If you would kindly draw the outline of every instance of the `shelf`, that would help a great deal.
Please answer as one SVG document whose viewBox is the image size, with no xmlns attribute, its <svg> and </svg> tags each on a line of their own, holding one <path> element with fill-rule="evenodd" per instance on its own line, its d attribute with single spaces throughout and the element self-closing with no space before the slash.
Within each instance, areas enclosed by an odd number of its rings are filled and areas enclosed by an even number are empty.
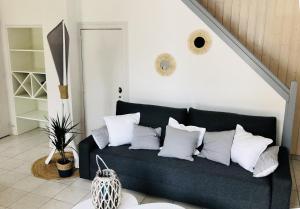
<svg viewBox="0 0 300 209">
<path fill-rule="evenodd" d="M 21 84 L 18 79 L 14 76 L 12 76 L 13 90 L 15 92 L 20 88 Z"/>
<path fill-rule="evenodd" d="M 21 72 L 19 73 L 14 73 L 12 74 L 15 79 L 21 84 L 22 84 L 29 75 L 29 73 Z"/>
<path fill-rule="evenodd" d="M 10 49 L 14 49 L 37 50 L 43 50 L 43 35 L 42 28 L 32 28 L 28 27 L 18 28 L 10 27 L 12 28 L 8 28 L 9 46 Z"/>
<path fill-rule="evenodd" d="M 31 97 L 23 88 L 21 89 L 16 93 L 15 97 L 26 98 L 31 98 Z"/>
<path fill-rule="evenodd" d="M 38 69 L 30 69 L 32 70 L 26 69 L 12 69 L 12 72 L 15 73 L 27 73 L 42 74 L 46 74 L 45 69 L 41 68 L 36 68 Z"/>
<path fill-rule="evenodd" d="M 17 118 L 25 119 L 30 120 L 42 122 L 48 122 L 46 118 L 47 116 L 48 118 L 48 114 L 47 111 L 37 110 L 30 112 L 19 115 L 17 115 Z"/>
<path fill-rule="evenodd" d="M 11 52 L 29 52 L 36 53 L 34 52 L 43 53 L 44 51 L 45 50 L 34 49 L 10 49 Z"/>
<path fill-rule="evenodd" d="M 41 99 L 47 98 L 46 81 L 46 75 L 42 74 L 31 74 L 32 78 L 32 94 L 34 98 L 43 98 Z"/>
<path fill-rule="evenodd" d="M 47 88 L 47 84 L 45 68 L 45 63 L 43 41 L 43 32 L 41 27 L 12 27 L 7 28 L 9 47 L 8 52 L 10 59 L 12 78 L 13 98 L 15 106 L 15 112 L 17 133 L 20 134 L 39 127 L 44 127 L 47 121 L 48 113 Z"/>
<path fill-rule="evenodd" d="M 47 96 L 37 98 L 33 98 L 28 96 L 24 96 L 20 95 L 22 96 L 15 96 L 13 97 L 23 99 L 34 100 L 47 101 L 48 97 L 47 99 Z"/>
<path fill-rule="evenodd" d="M 35 98 L 37 98 L 42 99 L 47 98 L 47 93 L 42 86 L 35 95 L 34 94 Z"/>
<path fill-rule="evenodd" d="M 47 98 L 47 91 L 46 74 L 42 73 L 37 73 L 13 72 L 12 77 L 13 75 L 13 83 L 14 95 L 19 97 L 46 100 Z"/>
<path fill-rule="evenodd" d="M 45 64 L 44 53 L 25 53 L 21 51 L 12 51 L 10 52 L 11 68 L 13 72 L 13 70 L 26 69 L 31 69 L 31 71 L 37 71 L 45 68 Z"/>
<path fill-rule="evenodd" d="M 32 76 L 40 85 L 44 85 L 44 84 L 46 81 L 46 76 L 42 74 L 32 74 Z"/>
<path fill-rule="evenodd" d="M 14 93 L 16 96 L 31 97 L 32 95 L 31 78 L 30 74 L 26 73 L 13 73 L 13 77 L 17 82 L 18 80 L 18 84 L 15 82 L 14 86 L 18 88 L 16 88 L 14 89 Z"/>
</svg>

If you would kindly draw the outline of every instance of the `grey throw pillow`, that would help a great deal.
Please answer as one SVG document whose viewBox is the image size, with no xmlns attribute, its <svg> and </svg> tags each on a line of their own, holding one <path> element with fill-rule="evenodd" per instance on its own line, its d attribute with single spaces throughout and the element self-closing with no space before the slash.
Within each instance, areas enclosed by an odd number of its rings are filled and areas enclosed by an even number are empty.
<svg viewBox="0 0 300 209">
<path fill-rule="evenodd" d="M 133 129 L 133 131 L 131 145 L 129 148 L 130 149 L 138 149 L 155 150 L 159 150 L 160 148 L 160 140 L 159 138 L 161 134 L 161 128 L 153 129 L 153 128 L 136 125 L 135 125 Z"/>
<path fill-rule="evenodd" d="M 108 130 L 106 126 L 103 127 L 98 129 L 96 129 L 92 131 L 92 135 L 93 137 L 95 142 L 100 149 L 101 149 L 105 148 L 108 144 L 109 142 L 109 137 Z"/>
<path fill-rule="evenodd" d="M 201 157 L 206 158 L 210 160 L 224 164 L 228 166 L 230 165 L 231 149 L 234 137 L 235 131 L 236 130 L 230 130 L 232 131 L 211 132 L 206 132 L 204 136 L 203 144 L 203 148 L 202 150 L 198 156 Z"/>
<path fill-rule="evenodd" d="M 196 131 L 187 131 L 174 128 L 167 126 L 166 129 L 166 134 L 164 142 L 164 144 L 161 150 L 158 154 L 158 156 L 166 157 L 170 157 L 187 160 L 192 161 L 194 160 L 192 156 L 197 146 L 197 144 L 200 132 Z"/>
<path fill-rule="evenodd" d="M 279 146 L 274 146 L 267 148 L 267 150 L 263 152 L 260 156 L 258 161 L 254 169 L 253 176 L 258 178 L 260 177 L 264 177 L 269 175 L 275 171 L 279 165 L 278 158 Z"/>
</svg>

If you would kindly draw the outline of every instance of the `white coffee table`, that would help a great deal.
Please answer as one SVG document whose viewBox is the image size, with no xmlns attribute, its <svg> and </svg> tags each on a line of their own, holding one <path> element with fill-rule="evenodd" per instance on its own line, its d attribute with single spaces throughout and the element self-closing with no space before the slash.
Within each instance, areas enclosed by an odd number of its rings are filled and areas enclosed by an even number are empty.
<svg viewBox="0 0 300 209">
<path fill-rule="evenodd" d="M 132 195 L 128 193 L 124 192 L 122 192 L 122 198 L 121 203 L 118 209 L 128 209 L 134 207 L 138 205 L 138 202 L 136 198 Z M 87 199 L 87 200 L 81 202 L 76 205 L 73 209 L 94 209 L 94 206 L 92 205 L 92 201 L 91 199 Z"/>
<path fill-rule="evenodd" d="M 182 207 L 174 204 L 166 203 L 154 203 L 144 204 L 138 205 L 138 202 L 136 198 L 132 195 L 128 193 L 124 192 L 122 192 L 122 198 L 121 203 L 118 209 L 186 209 Z M 94 209 L 93 204 L 92 206 L 92 201 L 90 198 L 86 200 L 79 203 L 74 207 L 71 209 Z"/>
<path fill-rule="evenodd" d="M 129 209 L 186 209 L 182 207 L 174 204 L 166 203 L 149 203 L 147 204 L 143 204 L 132 207 Z"/>
</svg>

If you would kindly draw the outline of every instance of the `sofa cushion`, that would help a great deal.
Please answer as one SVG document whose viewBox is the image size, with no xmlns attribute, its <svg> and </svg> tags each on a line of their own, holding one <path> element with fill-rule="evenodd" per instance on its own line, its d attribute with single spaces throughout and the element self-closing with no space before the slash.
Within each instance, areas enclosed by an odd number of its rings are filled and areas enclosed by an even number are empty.
<svg viewBox="0 0 300 209">
<path fill-rule="evenodd" d="M 255 135 L 259 135 L 273 140 L 273 145 L 276 141 L 276 118 L 274 117 L 251 116 L 247 115 L 243 115 L 232 113 L 219 112 L 199 110 L 193 108 L 189 108 L 189 114 L 188 125 L 192 125 L 201 127 L 205 127 L 207 131 L 211 132 L 216 131 L 220 131 L 231 130 L 235 129 L 237 124 L 242 125 L 246 131 L 253 133 Z"/>
<path fill-rule="evenodd" d="M 162 127 L 162 130 L 161 139 L 164 139 L 165 135 L 165 129 L 168 123 L 169 117 L 171 117 L 175 119 L 180 123 L 186 124 L 188 116 L 187 115 L 187 109 L 183 108 L 175 108 L 159 106 L 142 104 L 128 103 L 129 102 L 118 101 L 117 104 L 116 114 L 119 115 L 140 112 L 141 115 L 140 120 L 140 125 L 154 128 L 161 127 Z"/>
<path fill-rule="evenodd" d="M 195 151 L 196 147 L 197 149 L 197 144 L 200 132 L 196 131 L 188 131 L 174 128 L 170 126 L 167 126 L 166 131 L 166 135 L 163 146 L 162 148 L 158 154 L 158 156 L 163 157 L 169 157 L 181 159 L 185 160 L 194 161 L 194 160 L 192 156 Z"/>
<path fill-rule="evenodd" d="M 236 209 L 251 209 L 256 208 L 265 209 L 269 209 L 271 198 L 271 185 L 269 177 L 261 178 L 253 178 L 251 173 L 243 169 L 235 163 L 228 167 L 218 163 L 201 158 L 196 158 L 193 162 L 170 158 L 157 157 L 157 151 L 147 150 L 128 150 L 128 145 L 116 147 L 108 147 L 102 150 L 94 149 L 90 154 L 90 160 L 91 164 L 90 168 L 91 176 L 95 176 L 96 168 L 95 155 L 98 154 L 104 159 L 108 166 L 117 172 L 121 178 L 122 185 L 126 188 L 138 189 L 142 192 L 151 192 L 154 196 L 157 189 L 157 195 L 177 199 L 182 195 L 186 198 L 188 202 L 211 208 Z M 143 187 L 139 187 L 132 182 L 143 182 Z M 130 178 L 135 181 L 126 181 Z M 185 194 L 189 194 L 188 198 Z"/>
<path fill-rule="evenodd" d="M 95 142 L 99 148 L 99 149 L 103 149 L 104 148 L 108 145 L 109 141 L 109 136 L 108 131 L 106 126 L 103 127 L 98 129 L 92 130 L 92 135 Z"/>
<path fill-rule="evenodd" d="M 140 114 L 139 112 L 137 113 L 127 114 L 121 115 L 117 115 L 104 117 L 104 120 L 108 130 L 109 136 L 109 146 L 117 146 L 131 143 L 134 125 L 135 125 L 139 124 L 140 118 Z"/>
<path fill-rule="evenodd" d="M 235 131 L 233 130 L 229 131 L 213 132 L 206 132 L 204 136 L 203 144 L 203 148 L 198 156 L 201 157 L 206 158 L 213 161 L 221 163 L 228 166 L 230 165 L 231 153 L 231 149 Z"/>
<path fill-rule="evenodd" d="M 132 136 L 131 147 L 130 145 L 129 149 L 138 149 L 155 150 L 159 150 L 160 148 L 160 140 L 159 138 L 161 134 L 161 129 L 160 127 L 155 129 L 148 127 L 137 125 L 135 125 L 133 131 L 133 138 Z"/>
<path fill-rule="evenodd" d="M 271 139 L 260 136 L 256 136 L 249 132 L 246 132 L 243 127 L 238 124 L 235 131 L 235 134 L 231 150 L 231 160 L 234 162 L 239 164 L 240 166 L 249 171 L 252 172 L 254 171 L 254 168 L 260 156 L 265 150 L 272 142 L 272 140 Z"/>
</svg>

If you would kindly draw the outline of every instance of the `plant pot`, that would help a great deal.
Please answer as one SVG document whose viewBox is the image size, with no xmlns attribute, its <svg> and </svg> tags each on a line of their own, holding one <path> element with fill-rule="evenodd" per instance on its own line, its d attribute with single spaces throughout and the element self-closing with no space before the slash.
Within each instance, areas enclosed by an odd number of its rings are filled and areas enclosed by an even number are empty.
<svg viewBox="0 0 300 209">
<path fill-rule="evenodd" d="M 56 162 L 56 166 L 58 170 L 59 176 L 63 178 L 69 177 L 72 176 L 73 172 L 74 165 L 73 161 L 67 160 L 67 162 L 63 162 L 61 159 Z"/>
</svg>

